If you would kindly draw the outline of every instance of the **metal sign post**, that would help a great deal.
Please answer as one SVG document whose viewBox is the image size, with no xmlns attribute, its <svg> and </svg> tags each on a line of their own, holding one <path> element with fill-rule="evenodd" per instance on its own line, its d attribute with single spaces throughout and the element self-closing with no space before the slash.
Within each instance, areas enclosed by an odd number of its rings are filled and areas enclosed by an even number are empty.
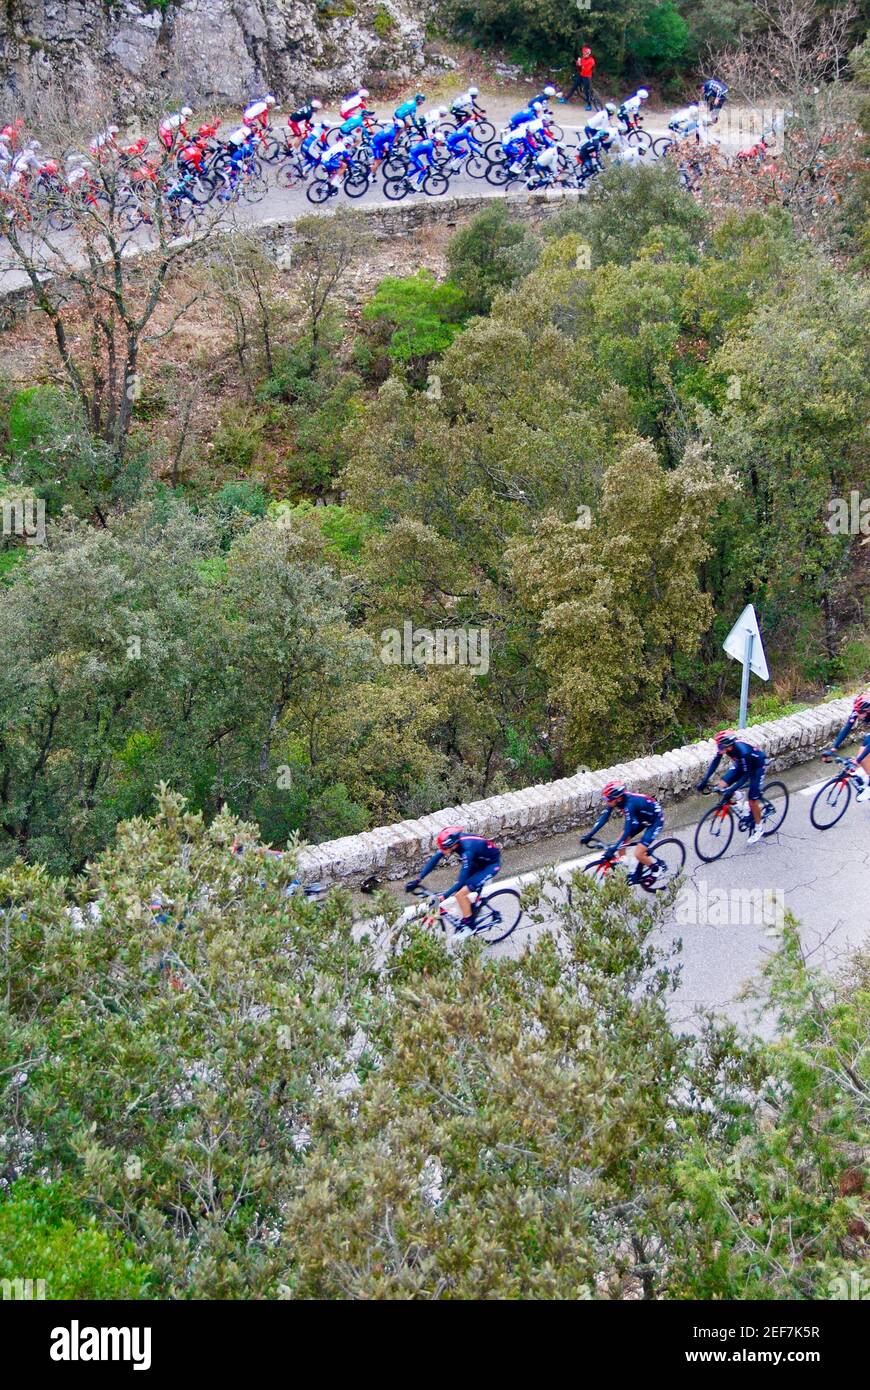
<svg viewBox="0 0 870 1390">
<path fill-rule="evenodd" d="M 742 662 L 742 677 L 738 728 L 745 728 L 748 714 L 749 675 L 753 671 L 760 679 L 769 680 L 769 673 L 754 606 L 750 604 L 745 609 L 723 643 L 723 649 L 731 658 Z"/>
</svg>

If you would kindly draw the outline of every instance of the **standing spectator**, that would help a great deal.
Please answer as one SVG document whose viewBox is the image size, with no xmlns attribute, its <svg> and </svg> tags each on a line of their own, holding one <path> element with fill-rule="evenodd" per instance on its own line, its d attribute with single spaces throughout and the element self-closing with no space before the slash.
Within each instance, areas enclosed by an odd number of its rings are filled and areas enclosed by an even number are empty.
<svg viewBox="0 0 870 1390">
<path fill-rule="evenodd" d="M 575 60 L 576 72 L 572 86 L 566 97 L 559 99 L 563 103 L 571 99 L 577 91 L 581 88 L 586 104 L 586 110 L 593 110 L 592 95 L 592 76 L 597 62 L 589 46 L 583 46 L 580 56 Z"/>
</svg>

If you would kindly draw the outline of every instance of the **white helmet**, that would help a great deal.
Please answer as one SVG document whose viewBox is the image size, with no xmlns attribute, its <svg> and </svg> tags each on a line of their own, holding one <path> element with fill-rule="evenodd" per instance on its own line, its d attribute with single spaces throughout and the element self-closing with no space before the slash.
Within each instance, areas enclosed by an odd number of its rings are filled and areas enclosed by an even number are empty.
<svg viewBox="0 0 870 1390">
<path fill-rule="evenodd" d="M 189 117 L 193 115 L 193 110 L 188 106 L 182 106 L 180 113 L 183 118 Z"/>
<path fill-rule="evenodd" d="M 472 97 L 476 97 L 479 93 L 479 89 L 475 86 L 470 86 L 468 89 L 468 95 Z"/>
<path fill-rule="evenodd" d="M 605 108 L 609 115 L 615 114 L 617 110 L 616 104 L 612 102 L 608 102 Z"/>
<path fill-rule="evenodd" d="M 271 94 L 267 94 L 264 99 L 267 105 L 271 107 L 276 106 L 276 98 Z"/>
<path fill-rule="evenodd" d="M 361 87 L 357 94 L 361 97 L 366 98 L 370 95 L 368 89 Z"/>
<path fill-rule="evenodd" d="M 695 116 L 698 114 L 699 108 L 697 104 L 691 104 L 688 109 L 688 114 L 691 116 Z"/>
<path fill-rule="evenodd" d="M 311 104 L 312 110 L 318 110 L 322 109 L 322 104 L 319 99 L 313 98 Z"/>
<path fill-rule="evenodd" d="M 647 89 L 642 87 L 638 89 L 636 95 L 642 100 L 648 99 L 649 93 Z"/>
<path fill-rule="evenodd" d="M 448 108 L 444 106 L 440 106 L 435 110 L 437 110 L 437 114 L 443 117 L 448 115 Z"/>
<path fill-rule="evenodd" d="M 543 109 L 543 105 L 540 101 L 536 101 L 532 103 L 532 109 L 540 113 Z"/>
<path fill-rule="evenodd" d="M 544 89 L 544 95 L 551 97 L 556 95 L 556 89 L 551 85 L 547 85 Z"/>
<path fill-rule="evenodd" d="M 321 125 L 326 129 L 330 129 L 334 127 L 334 121 L 327 117 L 324 117 L 321 122 Z"/>
</svg>

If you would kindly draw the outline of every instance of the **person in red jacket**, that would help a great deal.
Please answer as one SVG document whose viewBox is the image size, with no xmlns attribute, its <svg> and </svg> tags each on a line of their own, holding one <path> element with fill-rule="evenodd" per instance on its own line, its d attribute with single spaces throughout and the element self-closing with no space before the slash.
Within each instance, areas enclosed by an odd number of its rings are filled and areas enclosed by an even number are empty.
<svg viewBox="0 0 870 1390">
<path fill-rule="evenodd" d="M 583 46 L 580 56 L 575 60 L 576 72 L 573 84 L 566 97 L 561 99 L 563 102 L 571 99 L 579 88 L 581 89 L 586 102 L 586 110 L 593 110 L 592 95 L 592 76 L 597 62 L 589 46 Z"/>
</svg>

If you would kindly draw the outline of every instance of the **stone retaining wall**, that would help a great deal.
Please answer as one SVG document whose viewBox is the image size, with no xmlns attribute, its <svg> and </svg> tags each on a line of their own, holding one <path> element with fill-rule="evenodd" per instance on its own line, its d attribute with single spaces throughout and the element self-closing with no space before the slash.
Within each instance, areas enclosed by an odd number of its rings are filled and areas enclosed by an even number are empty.
<svg viewBox="0 0 870 1390">
<path fill-rule="evenodd" d="M 667 803 L 691 792 L 705 771 L 715 750 L 710 739 L 654 756 L 640 758 L 614 766 L 439 811 L 426 816 L 328 842 L 303 850 L 299 864 L 305 880 L 352 882 L 374 872 L 389 878 L 406 877 L 433 851 L 438 831 L 447 824 L 461 823 L 471 831 L 496 839 L 503 845 L 523 843 L 570 830 L 593 821 L 600 810 L 599 791 L 609 781 L 617 778 L 638 792 L 651 795 Z M 851 698 L 825 703 L 792 716 L 752 726 L 747 735 L 753 744 L 766 750 L 778 770 L 810 760 L 831 743 L 851 710 Z"/>
</svg>

